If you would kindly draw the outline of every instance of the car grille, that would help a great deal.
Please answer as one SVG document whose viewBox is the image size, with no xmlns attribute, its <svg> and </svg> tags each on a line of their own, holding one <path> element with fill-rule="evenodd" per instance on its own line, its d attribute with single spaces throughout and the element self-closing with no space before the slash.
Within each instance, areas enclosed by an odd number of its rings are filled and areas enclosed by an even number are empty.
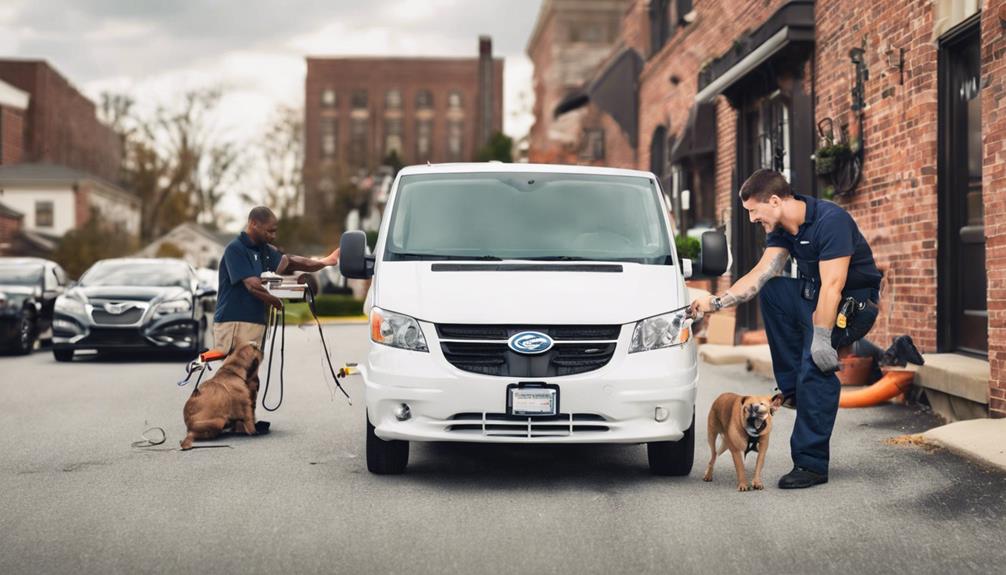
<svg viewBox="0 0 1006 575">
<path fill-rule="evenodd" d="M 91 315 L 94 322 L 101 325 L 129 325 L 137 323 L 143 316 L 144 310 L 139 308 L 134 307 L 119 314 L 111 314 L 103 309 L 93 308 Z"/>
<path fill-rule="evenodd" d="M 573 375 L 599 369 L 608 363 L 614 353 L 621 326 L 611 325 L 514 326 L 494 325 L 442 324 L 436 326 L 445 358 L 458 369 L 484 375 L 514 377 L 540 377 Z M 537 331 L 549 335 L 554 341 L 554 347 L 546 353 L 532 355 L 517 354 L 508 347 L 507 341 L 510 337 L 523 331 Z"/>
<path fill-rule="evenodd" d="M 449 418 L 450 423 L 445 430 L 450 432 L 491 436 L 520 437 L 565 437 L 576 433 L 593 432 L 608 432 L 610 427 L 605 424 L 604 417 L 594 414 L 562 414 L 546 417 L 524 417 L 508 415 L 504 413 L 459 413 Z"/>
<path fill-rule="evenodd" d="M 93 328 L 86 339 L 79 343 L 83 347 L 88 345 L 105 346 L 133 346 L 144 347 L 148 345 L 147 341 L 137 329 L 121 329 Z"/>
</svg>

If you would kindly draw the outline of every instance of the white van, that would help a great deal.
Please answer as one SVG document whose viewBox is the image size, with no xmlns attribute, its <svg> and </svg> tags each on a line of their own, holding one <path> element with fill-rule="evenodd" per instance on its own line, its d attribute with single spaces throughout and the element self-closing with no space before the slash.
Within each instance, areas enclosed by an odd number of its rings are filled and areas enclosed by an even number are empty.
<svg viewBox="0 0 1006 575">
<path fill-rule="evenodd" d="M 691 272 L 691 261 L 679 261 L 667 207 L 654 174 L 638 171 L 572 166 L 487 163 L 419 166 L 402 169 L 394 183 L 373 257 L 366 254 L 364 232 L 348 231 L 341 239 L 341 274 L 354 279 L 371 277 L 370 350 L 360 369 L 365 384 L 368 470 L 381 474 L 403 473 L 407 465 L 410 441 L 446 441 L 530 443 L 647 443 L 650 469 L 660 475 L 687 475 L 692 467 L 694 444 L 694 407 L 698 374 L 696 345 L 685 312 L 689 303 L 684 280 Z M 702 276 L 717 276 L 726 269 L 726 241 L 721 233 L 707 232 L 703 237 Z"/>
</svg>

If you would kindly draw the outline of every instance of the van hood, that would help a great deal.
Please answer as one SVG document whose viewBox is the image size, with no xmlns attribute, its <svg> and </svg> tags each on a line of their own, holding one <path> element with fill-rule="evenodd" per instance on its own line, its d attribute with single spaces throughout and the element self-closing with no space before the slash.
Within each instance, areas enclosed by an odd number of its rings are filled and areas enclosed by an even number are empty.
<svg viewBox="0 0 1006 575">
<path fill-rule="evenodd" d="M 626 324 L 687 305 L 683 284 L 677 267 L 666 265 L 645 265 L 632 263 L 596 264 L 589 262 L 508 262 L 476 263 L 462 262 L 395 261 L 380 263 L 375 281 L 374 306 L 435 323 L 498 324 Z M 589 271 L 593 266 L 621 271 Z M 521 271 L 512 270 L 513 265 L 521 266 Z"/>
</svg>

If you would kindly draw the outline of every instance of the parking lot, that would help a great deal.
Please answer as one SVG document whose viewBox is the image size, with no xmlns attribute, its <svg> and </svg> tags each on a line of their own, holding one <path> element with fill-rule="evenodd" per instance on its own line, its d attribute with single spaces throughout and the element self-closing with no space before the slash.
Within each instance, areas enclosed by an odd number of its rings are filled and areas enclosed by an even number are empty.
<svg viewBox="0 0 1006 575">
<path fill-rule="evenodd" d="M 170 571 L 459 573 L 482 572 L 590 573 L 641 572 L 851 572 L 929 573 L 984 571 L 1006 558 L 1006 479 L 944 452 L 884 444 L 885 440 L 936 425 L 933 417 L 903 405 L 840 413 L 834 441 L 830 484 L 801 492 L 779 491 L 773 483 L 790 468 L 787 442 L 793 419 L 791 410 L 778 413 L 765 471 L 766 491 L 737 493 L 730 460 L 720 459 L 711 485 L 700 480 L 707 457 L 704 424 L 698 426 L 696 464 L 689 477 L 669 479 L 649 475 L 644 446 L 490 446 L 455 444 L 414 445 L 409 470 L 403 476 L 381 477 L 368 474 L 363 456 L 364 414 L 359 377 L 350 378 L 347 388 L 355 401 L 351 407 L 325 383 L 315 329 L 289 328 L 284 402 L 276 413 L 258 415 L 273 422 L 273 431 L 265 437 L 226 436 L 203 444 L 228 447 L 181 452 L 176 449 L 184 431 L 180 410 L 191 388 L 174 385 L 184 374 L 182 361 L 152 357 L 88 358 L 58 364 L 45 349 L 25 357 L 0 357 L 1 430 L 6 448 L 0 456 L 0 572 L 157 572 Z M 766 393 L 772 384 L 735 366 L 703 366 L 698 407 L 700 423 L 718 392 Z M 336 363 L 361 359 L 367 346 L 365 325 L 326 326 Z M 167 442 L 152 448 L 131 447 L 148 425 L 165 429 Z M 278 397 L 274 387 L 266 401 L 272 406 Z"/>
</svg>

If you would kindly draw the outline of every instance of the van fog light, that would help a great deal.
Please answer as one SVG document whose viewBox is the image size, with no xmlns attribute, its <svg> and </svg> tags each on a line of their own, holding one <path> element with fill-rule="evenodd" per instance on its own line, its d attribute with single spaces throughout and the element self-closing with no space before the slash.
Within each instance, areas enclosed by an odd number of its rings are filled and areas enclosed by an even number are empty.
<svg viewBox="0 0 1006 575">
<path fill-rule="evenodd" d="M 411 417 L 411 412 L 410 408 L 407 404 L 403 403 L 394 409 L 394 415 L 398 421 L 408 421 Z"/>
<path fill-rule="evenodd" d="M 656 422 L 665 422 L 669 417 L 669 410 L 663 407 L 655 407 L 655 412 L 654 417 Z"/>
</svg>

